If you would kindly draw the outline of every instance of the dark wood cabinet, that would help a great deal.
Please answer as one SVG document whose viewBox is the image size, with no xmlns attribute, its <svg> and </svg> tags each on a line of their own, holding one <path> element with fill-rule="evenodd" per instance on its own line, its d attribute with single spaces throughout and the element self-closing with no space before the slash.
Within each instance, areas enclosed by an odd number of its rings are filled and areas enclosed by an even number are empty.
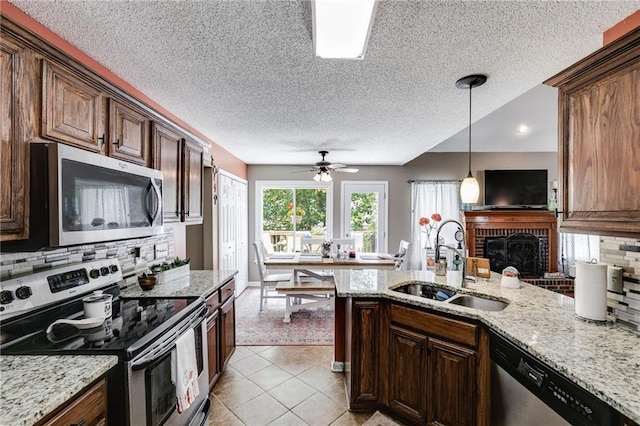
<svg viewBox="0 0 640 426">
<path fill-rule="evenodd" d="M 202 223 L 203 215 L 203 173 L 204 169 L 203 156 L 203 150 L 200 145 L 186 138 L 183 143 L 184 150 L 183 159 L 183 198 L 183 222 L 189 222 Z"/>
<path fill-rule="evenodd" d="M 428 339 L 426 335 L 403 328 L 391 325 L 389 329 L 390 337 L 388 372 L 388 406 L 394 412 L 419 424 L 425 424 L 427 416 L 427 343 Z"/>
<path fill-rule="evenodd" d="M 350 411 L 382 409 L 410 424 L 421 425 L 479 425 L 488 426 L 490 422 L 490 368 L 488 334 L 485 328 L 460 319 L 432 311 L 385 300 L 356 299 L 348 298 L 345 302 L 345 377 Z"/>
<path fill-rule="evenodd" d="M 219 339 L 220 335 L 220 328 L 219 313 L 217 310 L 211 315 L 207 317 L 207 338 L 208 360 L 209 390 L 211 390 L 215 384 L 221 372 L 220 365 L 220 359 L 219 355 L 220 349 Z"/>
<path fill-rule="evenodd" d="M 202 146 L 185 137 L 179 132 L 161 124 L 154 122 L 152 130 L 154 161 L 153 167 L 163 172 L 164 187 L 163 192 L 164 221 L 168 223 L 177 222 L 184 222 L 188 224 L 202 223 L 203 217 L 203 179 L 204 167 Z"/>
<path fill-rule="evenodd" d="M 0 174 L 0 241 L 5 241 L 27 239 L 29 235 L 29 151 L 28 142 L 24 140 L 21 129 L 22 121 L 19 98 L 21 94 L 21 74 L 20 69 L 25 65 L 21 58 L 26 50 L 19 44 L 3 34 L 0 40 L 0 84 L 2 96 L 0 96 Z"/>
<path fill-rule="evenodd" d="M 111 99 L 109 103 L 109 144 L 107 152 L 109 156 L 145 166 L 151 166 L 149 131 L 149 120 L 147 116 L 133 108 L 115 100 Z"/>
<path fill-rule="evenodd" d="M 44 60 L 42 65 L 43 69 L 42 82 L 43 86 L 42 95 L 42 136 L 51 139 L 95 152 L 102 152 L 104 143 L 103 110 L 102 92 L 73 74 L 54 64 Z"/>
<path fill-rule="evenodd" d="M 353 300 L 349 307 L 350 312 L 347 336 L 348 336 L 347 347 L 351 361 L 349 369 L 345 371 L 345 378 L 347 382 L 349 391 L 349 406 L 352 411 L 374 409 L 379 399 L 379 363 L 378 352 L 379 348 L 377 344 L 371 344 L 379 337 L 380 317 L 380 304 L 376 301 Z"/>
<path fill-rule="evenodd" d="M 103 426 L 107 425 L 107 385 L 105 379 L 101 379 L 87 390 L 82 393 L 72 401 L 55 414 L 42 422 L 38 423 L 38 426 L 67 426 L 72 425 L 95 426 Z"/>
<path fill-rule="evenodd" d="M 224 303 L 220 309 L 221 321 L 221 365 L 224 367 L 232 355 L 235 349 L 235 298 L 232 297 Z"/>
<path fill-rule="evenodd" d="M 426 394 L 431 396 L 428 398 L 427 425 L 451 425 L 468 426 L 475 425 L 476 391 L 476 351 L 456 344 L 436 339 L 430 338 L 428 342 L 428 381 Z"/>
<path fill-rule="evenodd" d="M 638 237 L 640 233 L 640 120 L 637 115 L 640 102 L 640 27 L 631 32 L 544 82 L 559 89 L 559 190 L 560 230 L 566 232 L 588 233 L 601 235 Z"/>
</svg>

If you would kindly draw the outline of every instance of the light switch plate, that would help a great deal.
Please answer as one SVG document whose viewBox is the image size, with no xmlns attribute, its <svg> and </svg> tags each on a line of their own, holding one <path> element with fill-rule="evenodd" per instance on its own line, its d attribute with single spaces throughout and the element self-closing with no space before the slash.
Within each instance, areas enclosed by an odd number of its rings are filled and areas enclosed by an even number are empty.
<svg viewBox="0 0 640 426">
<path fill-rule="evenodd" d="M 169 250 L 168 243 L 163 243 L 161 244 L 156 244 L 154 250 L 154 259 L 158 259 L 167 257 L 168 255 Z"/>
</svg>

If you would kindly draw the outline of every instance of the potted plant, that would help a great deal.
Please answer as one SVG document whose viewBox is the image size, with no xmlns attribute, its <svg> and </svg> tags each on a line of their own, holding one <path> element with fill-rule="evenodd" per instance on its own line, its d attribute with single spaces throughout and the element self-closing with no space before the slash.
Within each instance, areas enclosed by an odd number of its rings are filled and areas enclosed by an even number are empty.
<svg viewBox="0 0 640 426">
<path fill-rule="evenodd" d="M 181 259 L 177 256 L 172 262 L 165 262 L 151 266 L 151 272 L 156 275 L 157 284 L 160 284 L 175 280 L 183 277 L 189 275 L 189 265 L 190 259 Z"/>
</svg>

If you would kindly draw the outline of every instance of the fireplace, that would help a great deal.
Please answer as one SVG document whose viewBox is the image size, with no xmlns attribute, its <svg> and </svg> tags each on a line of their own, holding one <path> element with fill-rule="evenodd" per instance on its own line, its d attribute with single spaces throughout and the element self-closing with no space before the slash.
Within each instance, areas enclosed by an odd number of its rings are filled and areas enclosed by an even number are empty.
<svg viewBox="0 0 640 426">
<path fill-rule="evenodd" d="M 546 241 L 530 233 L 517 233 L 506 236 L 485 237 L 484 241 L 484 256 L 490 260 L 491 270 L 500 273 L 508 266 L 514 266 L 519 272 L 521 278 L 540 278 L 547 270 L 547 248 Z"/>
<path fill-rule="evenodd" d="M 470 211 L 464 212 L 465 224 L 469 256 L 488 258 L 495 257 L 490 260 L 491 271 L 500 272 L 507 266 L 513 266 L 518 269 L 523 280 L 535 285 L 564 294 L 572 295 L 574 287 L 573 280 L 569 278 L 543 278 L 545 272 L 553 273 L 557 271 L 557 256 L 558 236 L 555 216 L 552 212 L 536 210 L 501 210 L 497 211 Z"/>
</svg>

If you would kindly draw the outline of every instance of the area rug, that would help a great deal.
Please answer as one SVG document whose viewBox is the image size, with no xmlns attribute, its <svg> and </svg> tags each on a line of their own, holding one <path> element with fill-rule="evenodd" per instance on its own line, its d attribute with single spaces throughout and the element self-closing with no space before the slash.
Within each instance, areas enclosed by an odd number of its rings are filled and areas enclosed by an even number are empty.
<svg viewBox="0 0 640 426">
<path fill-rule="evenodd" d="M 290 323 L 284 323 L 285 299 L 267 299 L 263 311 L 259 311 L 260 290 L 256 287 L 249 287 L 236 299 L 236 344 L 253 346 L 290 345 L 332 345 L 334 341 L 334 309 L 329 306 L 318 307 L 306 309 L 293 313 Z"/>
</svg>

